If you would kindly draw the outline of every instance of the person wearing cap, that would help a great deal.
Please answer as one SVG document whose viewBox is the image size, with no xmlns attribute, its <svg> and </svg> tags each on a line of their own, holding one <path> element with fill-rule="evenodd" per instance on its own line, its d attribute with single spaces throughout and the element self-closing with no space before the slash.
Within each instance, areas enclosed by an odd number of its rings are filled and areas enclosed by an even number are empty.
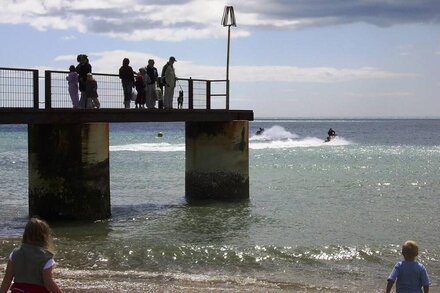
<svg viewBox="0 0 440 293">
<path fill-rule="evenodd" d="M 176 78 L 175 71 L 173 65 L 176 61 L 175 57 L 171 56 L 169 60 L 165 66 L 164 65 L 163 80 L 165 88 L 164 93 L 164 108 L 167 109 L 172 109 L 173 107 L 173 101 L 174 89 L 176 85 Z"/>
</svg>

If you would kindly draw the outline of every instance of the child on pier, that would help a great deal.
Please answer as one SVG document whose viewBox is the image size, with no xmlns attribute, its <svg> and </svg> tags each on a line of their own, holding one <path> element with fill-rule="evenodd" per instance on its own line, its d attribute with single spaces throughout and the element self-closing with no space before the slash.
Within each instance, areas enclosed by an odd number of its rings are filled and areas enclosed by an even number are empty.
<svg viewBox="0 0 440 293">
<path fill-rule="evenodd" d="M 418 254 L 418 246 L 416 242 L 409 240 L 404 243 L 402 247 L 402 254 L 404 258 L 404 261 L 399 261 L 394 267 L 391 273 L 388 278 L 388 282 L 386 290 L 387 293 L 391 292 L 394 283 L 397 279 L 396 288 L 396 293 L 403 292 L 421 292 L 422 286 L 424 293 L 428 293 L 430 281 L 426 270 L 424 266 L 420 263 L 414 260 Z"/>
<path fill-rule="evenodd" d="M 95 108 L 99 109 L 100 107 L 100 103 L 98 99 L 97 87 L 97 83 L 92 74 L 88 72 L 87 76 L 86 87 L 86 98 L 87 96 L 86 108 Z"/>
<path fill-rule="evenodd" d="M 22 243 L 20 247 L 13 250 L 9 257 L 8 263 L 3 281 L 0 288 L 0 293 L 7 293 L 9 289 L 14 293 L 18 292 L 55 293 L 63 293 L 53 279 L 52 272 L 55 263 L 53 259 L 51 229 L 45 221 L 35 218 L 31 218 L 28 222 L 24 231 Z M 14 283 L 10 287 L 12 280 Z"/>
<path fill-rule="evenodd" d="M 146 72 L 145 68 L 140 68 L 138 74 L 137 72 L 135 83 L 135 87 L 137 92 L 137 96 L 135 102 L 135 108 L 145 108 L 146 98 L 144 75 L 146 74 Z"/>
<path fill-rule="evenodd" d="M 68 89 L 70 97 L 72 102 L 73 108 L 78 108 L 79 102 L 79 98 L 78 89 L 79 91 L 78 84 L 78 74 L 74 65 L 69 66 L 69 73 L 66 79 L 68 82 Z"/>
</svg>

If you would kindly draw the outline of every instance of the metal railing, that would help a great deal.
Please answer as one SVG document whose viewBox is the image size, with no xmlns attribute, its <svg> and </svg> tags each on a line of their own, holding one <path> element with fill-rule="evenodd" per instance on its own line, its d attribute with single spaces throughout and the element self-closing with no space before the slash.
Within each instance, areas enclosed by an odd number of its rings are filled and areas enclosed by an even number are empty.
<svg viewBox="0 0 440 293">
<path fill-rule="evenodd" d="M 0 108 L 39 108 L 39 89 L 38 70 L 32 69 L 10 68 L 4 68 L 0 67 Z"/>
<path fill-rule="evenodd" d="M 44 77 L 39 77 L 44 83 L 44 93 L 40 93 L 38 70 L 32 69 L 4 68 L 0 68 L 0 108 L 31 108 L 38 109 L 40 104 L 44 104 L 44 109 L 59 108 L 72 108 L 72 103 L 69 95 L 67 82 L 66 78 L 69 72 L 65 71 L 45 71 Z M 228 80 L 210 80 L 186 78 L 178 78 L 175 90 L 173 102 L 173 108 L 177 108 L 177 98 L 181 89 L 184 93 L 183 109 L 228 109 L 228 99 L 227 90 Z M 121 82 L 117 74 L 93 73 L 98 85 L 98 92 L 101 108 L 124 108 L 123 97 L 123 92 Z"/>
</svg>

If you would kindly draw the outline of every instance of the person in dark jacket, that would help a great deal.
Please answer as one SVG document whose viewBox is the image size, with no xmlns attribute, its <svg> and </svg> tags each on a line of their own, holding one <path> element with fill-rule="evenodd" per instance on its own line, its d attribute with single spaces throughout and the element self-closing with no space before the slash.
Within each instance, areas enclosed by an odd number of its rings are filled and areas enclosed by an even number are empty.
<svg viewBox="0 0 440 293">
<path fill-rule="evenodd" d="M 146 81 L 145 80 L 146 84 L 145 90 L 146 94 L 146 104 L 147 108 L 155 108 L 155 104 L 157 99 L 156 94 L 156 82 L 158 78 L 158 72 L 156 68 L 154 66 L 155 62 L 152 58 L 148 60 L 148 65 L 146 68 L 146 72 L 148 77 Z"/>
<path fill-rule="evenodd" d="M 334 137 L 335 135 L 336 137 L 336 133 L 331 127 L 328 132 L 328 136 Z"/>
<path fill-rule="evenodd" d="M 81 108 L 86 108 L 86 96 L 85 92 L 86 90 L 86 86 L 87 74 L 92 72 L 92 67 L 90 63 L 89 62 L 87 55 L 83 54 L 81 54 L 77 56 L 77 60 L 79 63 L 76 68 L 76 71 L 78 74 L 79 89 L 81 94 L 79 103 L 78 107 Z"/>
<path fill-rule="evenodd" d="M 132 93 L 132 89 L 134 86 L 134 72 L 132 68 L 129 64 L 130 62 L 128 58 L 124 58 L 123 61 L 122 65 L 119 70 L 119 78 L 121 79 L 124 95 L 124 105 L 126 109 L 130 108 L 130 105 Z"/>
<path fill-rule="evenodd" d="M 336 133 L 331 127 L 328 131 L 328 135 L 325 141 L 323 142 L 329 142 L 336 137 Z"/>
<path fill-rule="evenodd" d="M 95 108 L 99 109 L 100 107 L 100 103 L 98 99 L 97 87 L 97 83 L 92 74 L 88 72 L 87 76 L 86 87 L 86 98 L 87 96 L 86 108 Z"/>
</svg>

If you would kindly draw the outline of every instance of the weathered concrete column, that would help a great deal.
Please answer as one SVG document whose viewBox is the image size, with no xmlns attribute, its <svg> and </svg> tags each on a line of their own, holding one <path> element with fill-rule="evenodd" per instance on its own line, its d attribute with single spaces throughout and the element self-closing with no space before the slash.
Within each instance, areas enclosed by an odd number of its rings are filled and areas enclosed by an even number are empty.
<svg viewBox="0 0 440 293">
<path fill-rule="evenodd" d="M 29 179 L 29 216 L 38 215 L 45 219 L 94 220 L 108 218 L 110 214 L 109 138 L 109 132 L 108 123 L 93 123 L 89 124 L 28 124 Z"/>
<path fill-rule="evenodd" d="M 249 127 L 248 121 L 232 121 L 228 122 L 186 122 L 186 162 L 185 191 L 187 200 L 203 200 L 207 199 L 228 201 L 247 200 L 249 197 Z"/>
</svg>

